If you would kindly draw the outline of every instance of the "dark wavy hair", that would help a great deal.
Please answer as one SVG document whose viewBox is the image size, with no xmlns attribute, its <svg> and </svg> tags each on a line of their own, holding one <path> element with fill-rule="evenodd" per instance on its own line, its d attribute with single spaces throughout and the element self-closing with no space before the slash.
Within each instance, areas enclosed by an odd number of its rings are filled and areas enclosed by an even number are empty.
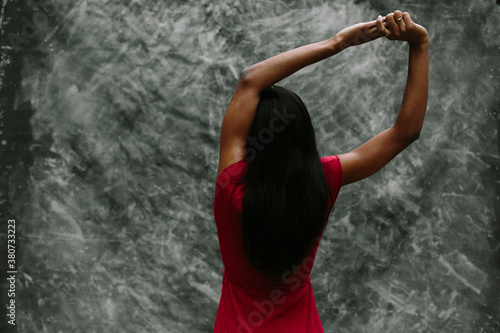
<svg viewBox="0 0 500 333">
<path fill-rule="evenodd" d="M 317 239 L 327 217 L 328 205 L 332 195 L 325 178 L 316 145 L 315 133 L 306 107 L 298 95 L 286 88 L 274 85 L 263 90 L 260 95 L 260 99 L 252 126 L 246 143 L 248 167 L 242 179 L 245 185 L 242 215 L 242 228 L 245 252 L 250 263 L 262 272 L 267 279 L 278 282 L 286 271 L 299 264 L 305 259 L 311 247 Z"/>
</svg>

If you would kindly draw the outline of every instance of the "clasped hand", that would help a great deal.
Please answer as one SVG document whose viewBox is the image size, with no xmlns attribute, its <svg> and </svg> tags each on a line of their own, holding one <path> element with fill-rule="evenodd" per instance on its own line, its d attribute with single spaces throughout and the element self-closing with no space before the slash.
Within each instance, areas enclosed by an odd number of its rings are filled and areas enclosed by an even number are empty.
<svg viewBox="0 0 500 333">
<path fill-rule="evenodd" d="M 412 21 L 409 13 L 397 10 L 389 14 L 384 17 L 379 15 L 377 19 L 373 21 L 355 24 L 340 31 L 336 36 L 341 42 L 346 47 L 363 44 L 381 37 L 386 37 L 390 40 L 397 40 L 406 41 L 411 45 L 420 45 L 428 42 L 428 35 L 426 29 L 422 26 Z"/>
</svg>

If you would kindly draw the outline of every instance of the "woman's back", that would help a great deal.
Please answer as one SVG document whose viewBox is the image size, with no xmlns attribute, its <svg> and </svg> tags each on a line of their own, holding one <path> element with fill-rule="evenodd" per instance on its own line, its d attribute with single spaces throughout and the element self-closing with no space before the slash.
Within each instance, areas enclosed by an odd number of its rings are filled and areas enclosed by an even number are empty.
<svg viewBox="0 0 500 333">
<path fill-rule="evenodd" d="M 344 29 L 328 40 L 302 46 L 267 59 L 243 70 L 225 114 L 221 128 L 219 165 L 215 192 L 214 211 L 222 257 L 225 268 L 222 293 L 215 325 L 215 332 L 323 332 L 313 294 L 309 276 L 324 228 L 340 187 L 363 179 L 377 172 L 419 137 L 426 110 L 428 90 L 428 33 L 423 27 L 413 22 L 409 14 L 396 11 L 384 17 L 380 16 L 376 20 L 357 24 Z M 400 110 L 394 125 L 350 152 L 320 159 L 316 147 L 314 133 L 308 112 L 299 97 L 287 89 L 273 87 L 276 83 L 304 67 L 334 55 L 346 48 L 374 40 L 381 37 L 409 42 L 408 78 Z M 290 266 L 294 273 L 287 270 Z"/>
<path fill-rule="evenodd" d="M 214 204 L 214 214 L 224 268 L 222 293 L 215 323 L 215 332 L 289 332 L 293 331 L 308 332 L 323 332 L 313 295 L 310 279 L 310 273 L 313 266 L 316 253 L 327 219 L 325 219 L 322 230 L 314 245 L 310 249 L 308 254 L 301 264 L 284 273 L 280 283 L 273 282 L 265 278 L 260 270 L 253 267 L 246 257 L 243 245 L 243 235 L 241 229 L 242 203 L 244 194 L 244 185 L 241 181 L 248 165 L 245 159 L 226 167 L 217 177 Z M 337 156 L 328 156 L 320 159 L 325 177 L 332 194 L 332 202 L 328 209 L 328 214 L 333 207 L 342 183 L 342 170 Z"/>
</svg>

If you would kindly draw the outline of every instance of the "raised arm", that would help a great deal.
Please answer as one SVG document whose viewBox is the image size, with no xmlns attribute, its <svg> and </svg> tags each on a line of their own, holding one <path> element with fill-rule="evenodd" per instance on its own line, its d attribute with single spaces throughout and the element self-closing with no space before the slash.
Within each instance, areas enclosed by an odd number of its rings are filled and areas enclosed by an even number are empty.
<svg viewBox="0 0 500 333">
<path fill-rule="evenodd" d="M 259 94 L 263 89 L 276 83 L 304 67 L 334 55 L 347 47 L 364 43 L 386 35 L 375 20 L 370 22 L 360 23 L 344 29 L 334 37 L 327 40 L 299 47 L 272 57 L 256 64 L 243 71 L 228 106 L 223 120 L 220 137 L 220 154 L 217 176 L 228 166 L 245 158 L 246 140 L 251 127 L 259 100 Z"/>
<path fill-rule="evenodd" d="M 419 137 L 423 123 L 427 105 L 428 91 L 428 35 L 426 30 L 421 26 L 413 22 L 409 14 L 397 11 L 386 16 L 387 29 L 382 24 L 382 18 L 378 17 L 380 30 L 386 29 L 387 38 L 393 40 L 403 40 L 409 42 L 409 58 L 407 82 L 400 110 L 396 121 L 393 127 L 384 131 L 351 152 L 339 155 L 339 159 L 341 163 L 343 172 L 343 185 L 358 181 L 367 177 L 378 171 Z"/>
</svg>

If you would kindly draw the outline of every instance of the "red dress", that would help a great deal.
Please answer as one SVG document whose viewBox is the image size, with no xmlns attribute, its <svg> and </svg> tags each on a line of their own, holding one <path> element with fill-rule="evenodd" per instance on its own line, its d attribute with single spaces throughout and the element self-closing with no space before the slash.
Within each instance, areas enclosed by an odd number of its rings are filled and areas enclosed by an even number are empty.
<svg viewBox="0 0 500 333">
<path fill-rule="evenodd" d="M 243 241 L 241 229 L 241 223 L 242 201 L 244 193 L 243 185 L 237 186 L 247 167 L 247 160 L 242 160 L 225 168 L 217 178 L 216 183 L 214 202 L 214 216 L 216 223 L 222 259 L 224 267 L 222 292 L 215 322 L 214 332 L 218 333 L 299 332 L 324 332 L 321 324 L 314 297 L 310 277 L 310 273 L 313 266 L 318 246 L 326 224 L 326 220 L 317 242 L 311 249 L 308 255 L 295 271 L 288 274 L 281 284 L 277 284 L 265 279 L 260 271 L 252 267 L 246 258 L 243 248 Z M 342 183 L 342 171 L 338 156 L 328 156 L 320 159 L 327 182 L 332 192 L 334 201 L 327 212 L 330 212 L 336 199 Z M 232 200 L 232 210 L 228 209 L 232 192 L 236 187 Z"/>
</svg>

